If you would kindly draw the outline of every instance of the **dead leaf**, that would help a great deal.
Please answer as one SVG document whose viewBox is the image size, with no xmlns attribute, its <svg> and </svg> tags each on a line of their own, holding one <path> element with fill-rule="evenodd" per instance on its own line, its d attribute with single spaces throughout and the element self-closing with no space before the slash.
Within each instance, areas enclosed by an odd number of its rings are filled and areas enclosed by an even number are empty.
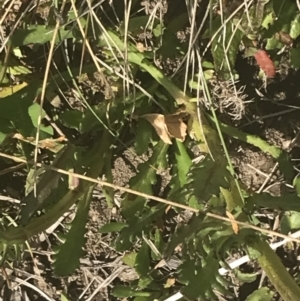
<svg viewBox="0 0 300 301">
<path fill-rule="evenodd" d="M 177 139 L 182 142 L 184 141 L 187 134 L 187 126 L 182 120 L 182 118 L 187 114 L 183 113 L 179 113 L 179 114 L 166 115 L 165 118 L 167 126 L 168 129 L 171 136 Z"/>
<path fill-rule="evenodd" d="M 228 211 L 226 211 L 227 218 L 228 217 L 231 221 L 231 225 L 233 230 L 235 234 L 238 234 L 239 230 L 238 224 L 235 221 L 235 219 L 233 215 Z"/>
<path fill-rule="evenodd" d="M 156 114 L 147 114 L 140 116 L 150 122 L 153 127 L 160 138 L 167 144 L 172 144 L 171 138 L 175 138 L 182 142 L 184 141 L 187 134 L 187 125 L 181 120 L 186 114 L 182 112 L 168 115 Z"/>
<path fill-rule="evenodd" d="M 281 32 L 275 33 L 275 38 L 284 44 L 290 46 L 293 44 L 293 40 L 289 34 L 283 31 L 279 31 Z"/>
<path fill-rule="evenodd" d="M 168 278 L 164 286 L 164 288 L 169 288 L 173 286 L 174 286 L 174 285 L 176 281 L 176 279 L 174 278 Z"/>
<path fill-rule="evenodd" d="M 165 214 L 167 214 L 172 207 L 173 206 L 168 205 L 166 209 L 165 210 Z"/>
<path fill-rule="evenodd" d="M 142 53 L 146 51 L 147 49 L 144 45 L 143 43 L 139 42 L 137 44 L 136 42 L 136 47 L 138 51 Z"/>
<path fill-rule="evenodd" d="M 57 153 L 64 145 L 60 143 L 66 140 L 66 138 L 62 136 L 55 139 L 48 139 L 40 140 L 38 146 L 39 147 L 45 149 L 47 149 L 55 153 Z M 35 145 L 35 137 L 24 137 L 20 134 L 19 133 L 15 133 L 12 137 L 21 141 Z"/>
<path fill-rule="evenodd" d="M 155 269 L 156 269 L 166 266 L 167 264 L 165 260 L 166 259 L 163 259 L 157 263 L 154 268 Z"/>
</svg>

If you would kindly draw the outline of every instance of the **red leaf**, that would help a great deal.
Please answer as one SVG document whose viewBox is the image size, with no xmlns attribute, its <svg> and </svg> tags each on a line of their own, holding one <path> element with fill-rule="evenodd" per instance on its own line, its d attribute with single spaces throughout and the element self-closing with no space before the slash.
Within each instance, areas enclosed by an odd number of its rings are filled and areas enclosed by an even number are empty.
<svg viewBox="0 0 300 301">
<path fill-rule="evenodd" d="M 268 78 L 272 78 L 274 77 L 276 73 L 276 69 L 274 63 L 270 58 L 265 50 L 258 50 L 254 55 L 255 58 L 258 65 L 265 73 Z"/>
</svg>

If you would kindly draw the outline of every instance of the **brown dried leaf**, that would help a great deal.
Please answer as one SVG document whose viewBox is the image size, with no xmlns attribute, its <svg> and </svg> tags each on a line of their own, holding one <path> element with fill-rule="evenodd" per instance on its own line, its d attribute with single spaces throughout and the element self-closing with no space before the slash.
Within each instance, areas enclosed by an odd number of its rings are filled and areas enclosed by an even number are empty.
<svg viewBox="0 0 300 301">
<path fill-rule="evenodd" d="M 231 221 L 231 225 L 233 230 L 235 234 L 238 234 L 239 230 L 238 224 L 235 221 L 235 219 L 233 215 L 228 211 L 226 211 L 227 218 L 228 217 Z"/>
<path fill-rule="evenodd" d="M 140 116 L 150 122 L 151 124 L 154 128 L 159 137 L 167 144 L 172 144 L 168 130 L 165 120 L 165 119 L 164 115 L 160 114 L 146 114 L 142 116 Z"/>
<path fill-rule="evenodd" d="M 159 114 L 146 114 L 142 116 L 141 117 L 149 121 L 156 131 L 156 132 L 161 139 L 167 144 L 172 144 L 171 139 L 171 138 L 175 138 L 183 142 L 184 141 L 187 134 L 187 125 L 182 121 L 182 117 L 186 114 L 182 113 L 178 113 L 176 114 L 165 115 Z"/>
<path fill-rule="evenodd" d="M 42 140 L 39 141 L 38 146 L 39 147 L 45 149 L 47 149 L 55 153 L 57 153 L 64 145 L 60 143 L 66 140 L 66 138 L 62 136 L 55 139 L 49 139 L 49 138 Z M 15 133 L 12 137 L 21 141 L 35 145 L 35 137 L 24 137 L 20 134 L 19 133 Z"/>
<path fill-rule="evenodd" d="M 283 31 L 281 31 L 275 34 L 275 38 L 284 44 L 290 46 L 293 44 L 293 40 L 289 34 Z"/>
<path fill-rule="evenodd" d="M 143 43 L 139 42 L 137 44 L 136 42 L 136 47 L 138 51 L 142 53 L 146 51 L 147 49 L 144 45 Z"/>
<path fill-rule="evenodd" d="M 165 288 L 169 288 L 173 286 L 174 286 L 174 285 L 176 281 L 176 279 L 174 278 L 168 278 L 164 286 Z"/>
<path fill-rule="evenodd" d="M 187 134 L 187 126 L 182 120 L 182 116 L 183 118 L 185 114 L 183 113 L 178 114 L 166 115 L 165 118 L 168 130 L 170 135 L 175 138 L 182 142 L 184 141 Z"/>
</svg>

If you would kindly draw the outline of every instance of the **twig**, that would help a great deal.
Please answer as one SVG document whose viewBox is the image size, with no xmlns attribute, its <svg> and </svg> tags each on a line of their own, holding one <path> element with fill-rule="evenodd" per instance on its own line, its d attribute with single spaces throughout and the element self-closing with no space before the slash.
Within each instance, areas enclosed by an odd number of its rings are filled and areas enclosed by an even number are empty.
<svg viewBox="0 0 300 301">
<path fill-rule="evenodd" d="M 128 188 L 120 186 L 100 180 L 94 179 L 90 177 L 68 171 L 62 169 L 56 168 L 52 166 L 39 163 L 36 165 L 44 168 L 55 171 L 59 173 L 74 177 L 104 186 L 132 194 L 140 196 L 146 199 L 150 199 L 164 204 L 183 209 L 191 211 L 199 214 L 199 210 L 173 201 L 168 200 L 155 196 L 150 195 L 146 193 L 141 192 Z M 300 243 L 300 239 L 290 238 L 286 235 L 273 231 L 261 228 L 248 223 L 235 220 L 235 223 L 241 226 L 252 229 L 265 234 L 289 239 L 295 242 Z M 204 215 L 233 224 L 232 223 L 232 220 L 229 218 L 208 212 Z M 11 159 L 17 162 L 26 162 L 25 159 L 20 158 L 0 152 L 0 157 L 3 157 Z"/>
</svg>

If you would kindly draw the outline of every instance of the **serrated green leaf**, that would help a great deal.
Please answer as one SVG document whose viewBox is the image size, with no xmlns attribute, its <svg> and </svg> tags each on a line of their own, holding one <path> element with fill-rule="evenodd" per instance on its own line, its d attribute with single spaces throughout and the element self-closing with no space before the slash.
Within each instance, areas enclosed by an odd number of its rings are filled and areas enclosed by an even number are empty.
<svg viewBox="0 0 300 301">
<path fill-rule="evenodd" d="M 270 301 L 274 299 L 272 299 L 274 294 L 270 289 L 266 287 L 263 287 L 259 289 L 250 294 L 247 298 L 246 301 Z"/>
<path fill-rule="evenodd" d="M 174 176 L 171 181 L 172 189 L 171 191 L 175 189 L 176 190 L 182 187 L 187 183 L 188 175 L 189 170 L 192 165 L 192 161 L 186 149 L 185 145 L 181 142 L 175 140 L 172 149 L 175 155 L 175 159 L 176 163 L 173 167 L 172 169 L 172 173 Z M 172 194 L 171 192 L 170 195 Z"/>
<path fill-rule="evenodd" d="M 192 164 L 192 162 L 184 144 L 176 140 L 173 146 L 172 144 L 171 150 L 173 151 L 172 157 L 170 154 L 171 159 L 174 157 L 175 162 L 172 164 L 172 168 L 170 173 L 172 176 L 171 180 L 169 184 L 171 188 L 168 194 L 168 198 L 172 200 L 172 199 L 176 198 L 176 201 L 179 203 L 187 204 L 193 207 L 193 208 L 200 209 L 200 207 L 195 197 L 189 195 L 184 188 L 184 185 L 187 184 L 189 170 Z"/>
<path fill-rule="evenodd" d="M 244 34 L 241 30 L 237 29 L 234 33 L 233 30 L 234 26 L 231 21 L 225 24 L 226 30 L 220 31 L 214 38 L 212 42 L 212 48 L 211 46 L 215 69 L 219 76 L 224 80 L 230 79 L 230 74 L 235 72 L 234 68 L 239 47 L 241 41 Z M 222 19 L 218 18 L 213 21 L 211 35 L 213 36 L 219 29 L 221 25 L 221 20 Z M 226 31 L 226 35 L 224 34 Z"/>
<path fill-rule="evenodd" d="M 150 208 L 144 208 L 143 212 L 140 216 L 136 216 L 132 217 L 128 220 L 128 227 L 123 228 L 120 233 L 117 239 L 116 244 L 116 249 L 119 251 L 124 251 L 129 249 L 132 245 L 136 238 L 141 236 L 142 232 L 148 232 L 151 227 L 151 223 L 164 213 L 165 206 L 160 204 L 158 206 Z"/>
<path fill-rule="evenodd" d="M 300 211 L 300 198 L 295 194 L 290 194 L 284 195 L 277 197 L 271 195 L 267 193 L 262 193 L 260 194 L 255 194 L 251 196 L 247 199 L 247 206 L 249 206 L 249 208 L 254 205 L 262 207 L 264 207 L 286 211 Z"/>
<path fill-rule="evenodd" d="M 152 127 L 150 123 L 147 120 L 143 119 L 139 119 L 137 125 L 136 137 L 135 142 L 135 148 L 137 155 L 141 155 L 148 151 L 149 147 L 149 142 L 151 141 L 152 135 Z"/>
<path fill-rule="evenodd" d="M 115 297 L 121 298 L 134 297 L 147 297 L 151 296 L 151 294 L 150 292 L 138 291 L 134 288 L 124 286 L 120 285 L 116 285 L 113 289 L 112 291 L 112 295 Z"/>
<path fill-rule="evenodd" d="M 126 225 L 125 223 L 119 222 L 110 222 L 112 223 L 108 223 L 103 226 L 99 229 L 99 233 L 105 233 L 118 232 L 123 229 Z"/>
<path fill-rule="evenodd" d="M 177 227 L 175 232 L 168 243 L 164 252 L 164 256 L 165 258 L 169 258 L 172 254 L 172 253 L 177 246 L 186 240 L 202 228 L 203 216 L 196 216 L 194 215 L 190 220 L 188 224 L 183 226 L 181 225 Z"/>
<path fill-rule="evenodd" d="M 134 267 L 136 260 L 137 253 L 135 252 L 132 252 L 125 254 L 122 259 L 123 262 L 127 265 L 131 267 Z"/>
<path fill-rule="evenodd" d="M 220 192 L 220 187 L 227 188 L 227 190 L 230 186 L 227 179 L 230 179 L 231 176 L 229 172 L 226 168 L 226 166 L 221 166 L 219 162 L 213 161 L 209 156 L 205 156 L 207 157 L 201 162 L 192 166 L 190 170 L 189 177 L 190 181 L 186 186 L 188 191 L 193 195 L 200 201 L 205 201 L 209 199 L 214 195 L 218 196 Z"/>
<path fill-rule="evenodd" d="M 76 215 L 72 223 L 72 226 L 66 237 L 64 244 L 60 246 L 59 251 L 55 256 L 54 270 L 57 275 L 64 276 L 70 275 L 79 265 L 80 261 L 79 261 L 83 254 L 83 247 L 85 243 L 84 235 L 86 231 L 86 225 L 89 209 L 89 205 L 92 199 L 92 195 L 94 187 L 95 186 L 91 186 L 87 192 L 82 196 L 78 203 Z"/>
<path fill-rule="evenodd" d="M 216 259 L 209 255 L 208 257 L 201 261 L 193 259 L 186 259 L 183 263 L 179 268 L 179 276 L 178 280 L 186 284 L 181 291 L 186 297 L 193 299 L 200 298 L 212 300 L 215 300 L 216 296 L 213 289 L 217 288 L 220 292 L 221 291 L 227 292 L 223 287 L 223 283 L 221 284 L 218 280 L 220 277 L 218 273 L 219 263 Z"/>
<path fill-rule="evenodd" d="M 138 171 L 137 175 L 132 178 L 129 183 L 131 189 L 143 192 L 149 194 L 153 193 L 152 189 L 152 185 L 156 183 L 156 172 L 155 168 L 159 169 L 166 167 L 166 154 L 169 146 L 165 144 L 160 140 L 153 149 L 153 153 L 151 157 L 148 162 L 142 163 L 138 166 Z M 143 209 L 145 203 L 145 199 L 141 197 L 127 194 L 122 202 L 122 213 L 124 217 L 129 219 L 135 215 L 139 211 Z"/>
</svg>

